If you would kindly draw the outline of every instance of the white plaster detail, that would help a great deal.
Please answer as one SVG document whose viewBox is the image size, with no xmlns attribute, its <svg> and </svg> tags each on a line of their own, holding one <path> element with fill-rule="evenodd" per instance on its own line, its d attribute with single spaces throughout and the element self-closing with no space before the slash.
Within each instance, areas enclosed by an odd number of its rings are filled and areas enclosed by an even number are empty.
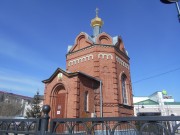
<svg viewBox="0 0 180 135">
<path fill-rule="evenodd" d="M 88 61 L 93 59 L 93 55 L 91 54 L 84 56 L 73 60 L 69 61 L 68 66 L 76 65 L 77 64 Z"/>
<path fill-rule="evenodd" d="M 129 69 L 129 64 L 128 64 L 121 59 L 120 57 L 116 56 L 116 61 L 123 66 L 128 69 Z"/>
<path fill-rule="evenodd" d="M 99 60 L 100 58 L 105 59 L 103 58 L 110 59 L 108 58 L 112 59 L 113 59 L 113 58 L 112 54 L 104 53 L 99 53 L 98 56 Z"/>
<path fill-rule="evenodd" d="M 57 76 L 58 80 L 62 80 L 63 74 L 61 73 L 60 72 Z"/>
</svg>

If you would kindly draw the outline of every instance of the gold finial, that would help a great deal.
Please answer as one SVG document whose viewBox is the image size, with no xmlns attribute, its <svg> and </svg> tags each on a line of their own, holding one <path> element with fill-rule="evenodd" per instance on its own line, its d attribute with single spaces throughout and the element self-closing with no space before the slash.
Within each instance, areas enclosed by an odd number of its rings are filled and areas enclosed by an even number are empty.
<svg viewBox="0 0 180 135">
<path fill-rule="evenodd" d="M 95 11 L 96 11 L 96 17 L 95 18 L 91 20 L 91 25 L 92 27 L 96 26 L 100 26 L 100 28 L 103 24 L 103 23 L 102 19 L 98 17 L 98 15 L 99 9 L 97 7 Z"/>
<path fill-rule="evenodd" d="M 96 11 L 96 17 L 98 17 L 98 13 L 99 9 L 97 7 L 95 11 Z"/>
</svg>

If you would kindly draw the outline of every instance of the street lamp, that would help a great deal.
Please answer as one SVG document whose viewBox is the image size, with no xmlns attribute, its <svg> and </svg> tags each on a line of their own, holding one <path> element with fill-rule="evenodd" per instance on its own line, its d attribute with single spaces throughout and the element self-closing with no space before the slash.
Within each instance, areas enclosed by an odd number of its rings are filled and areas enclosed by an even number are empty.
<svg viewBox="0 0 180 135">
<path fill-rule="evenodd" d="M 176 6 L 178 13 L 178 18 L 180 23 L 180 9 L 178 4 L 179 0 L 159 0 L 163 3 L 166 4 L 170 4 L 175 3 L 176 5 Z"/>
</svg>

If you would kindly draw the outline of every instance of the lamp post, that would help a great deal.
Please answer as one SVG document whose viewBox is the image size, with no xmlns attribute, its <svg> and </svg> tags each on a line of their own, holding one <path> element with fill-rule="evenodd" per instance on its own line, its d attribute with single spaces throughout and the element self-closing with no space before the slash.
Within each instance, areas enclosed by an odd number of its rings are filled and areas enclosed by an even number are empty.
<svg viewBox="0 0 180 135">
<path fill-rule="evenodd" d="M 176 5 L 176 6 L 178 13 L 178 18 L 180 23 L 180 12 L 179 3 L 178 5 L 179 0 L 159 0 L 163 3 L 166 4 L 170 4 L 175 3 Z"/>
</svg>

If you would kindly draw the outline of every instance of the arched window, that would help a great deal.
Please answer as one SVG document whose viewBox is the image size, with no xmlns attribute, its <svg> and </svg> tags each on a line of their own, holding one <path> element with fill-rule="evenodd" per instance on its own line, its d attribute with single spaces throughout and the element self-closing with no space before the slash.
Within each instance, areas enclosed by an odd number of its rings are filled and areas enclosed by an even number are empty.
<svg viewBox="0 0 180 135">
<path fill-rule="evenodd" d="M 127 78 L 126 75 L 123 74 L 121 78 L 122 94 L 123 102 L 123 104 L 128 104 L 128 99 L 127 90 L 127 86 L 126 82 Z"/>
<path fill-rule="evenodd" d="M 89 99 L 88 91 L 86 91 L 84 95 L 84 111 L 89 111 L 88 105 Z"/>
</svg>

